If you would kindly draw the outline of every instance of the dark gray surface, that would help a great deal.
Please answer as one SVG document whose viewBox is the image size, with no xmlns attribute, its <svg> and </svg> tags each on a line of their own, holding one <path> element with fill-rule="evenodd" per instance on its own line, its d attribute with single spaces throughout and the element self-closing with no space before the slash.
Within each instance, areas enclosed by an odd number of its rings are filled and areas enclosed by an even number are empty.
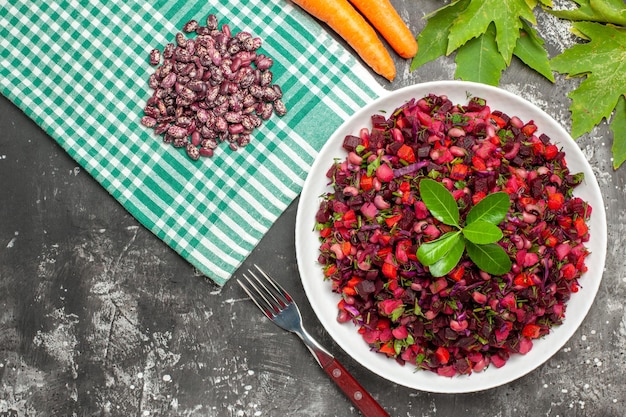
<svg viewBox="0 0 626 417">
<path fill-rule="evenodd" d="M 261 317 L 233 280 L 221 288 L 199 275 L 194 269 L 142 226 L 27 117 L 4 97 L 0 97 L 0 416 L 355 416 L 359 414 L 331 382 L 296 337 L 283 332 Z M 581 328 L 558 354 L 532 373 L 505 386 L 480 393 L 453 395 L 422 393 L 383 380 L 351 360 L 328 338 L 309 306 L 298 278 L 295 257 L 294 228 L 297 200 L 285 211 L 241 269 L 257 263 L 271 272 L 298 300 L 310 332 L 332 351 L 393 416 L 623 416 L 625 411 L 626 337 L 624 253 L 626 168 L 612 171 L 608 125 L 604 124 L 578 141 L 594 169 L 604 195 L 609 233 L 609 245 L 603 282 L 595 302 Z M 515 62 L 504 74 L 501 86 L 540 106 L 569 129 L 571 123 L 566 95 L 578 82 L 559 76 L 555 86 Z M 411 74 L 407 62 L 398 62 L 398 79 L 392 84 L 380 81 L 390 89 L 425 81 L 454 78 L 452 58 L 439 60 Z M 542 15 L 540 25 L 552 57 L 573 41 L 565 24 Z M 396 0 L 395 4 L 416 32 L 424 26 L 423 15 L 442 5 L 439 1 Z"/>
</svg>

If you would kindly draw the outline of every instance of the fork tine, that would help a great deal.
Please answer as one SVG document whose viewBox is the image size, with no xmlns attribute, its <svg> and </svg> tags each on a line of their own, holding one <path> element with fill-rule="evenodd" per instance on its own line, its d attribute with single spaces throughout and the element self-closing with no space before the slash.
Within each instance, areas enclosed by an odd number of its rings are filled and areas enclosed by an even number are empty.
<svg viewBox="0 0 626 417">
<path fill-rule="evenodd" d="M 258 266 L 259 265 L 254 264 L 255 267 L 259 272 L 265 279 L 276 291 L 283 298 L 286 303 L 290 303 L 294 301 L 284 288 L 280 286 L 277 282 Z M 254 275 L 250 270 L 250 272 L 254 277 Z"/>
<path fill-rule="evenodd" d="M 289 294 L 274 280 L 265 272 L 259 266 L 255 264 L 256 269 L 262 278 L 259 278 L 255 272 L 248 270 L 249 277 L 245 272 L 243 275 L 247 283 L 237 280 L 239 284 L 246 293 L 263 313 L 269 318 L 273 320 L 279 313 L 289 305 L 293 303 L 293 301 Z"/>
<path fill-rule="evenodd" d="M 238 283 L 255 304 L 269 319 L 273 319 L 275 315 L 276 309 L 256 286 L 249 277 L 244 274 L 244 278 L 246 279 L 248 283 L 247 285 L 239 279 L 237 281 Z M 253 289 L 249 288 L 252 287 Z"/>
<path fill-rule="evenodd" d="M 251 282 L 254 280 L 249 279 L 249 280 L 256 290 L 260 292 L 264 299 L 272 306 L 276 313 L 279 313 L 286 305 L 285 301 L 282 297 L 280 293 L 276 290 L 271 281 L 267 281 L 267 276 L 265 282 L 258 277 L 255 273 L 248 269 L 248 273 L 253 277 L 255 282 Z"/>
</svg>

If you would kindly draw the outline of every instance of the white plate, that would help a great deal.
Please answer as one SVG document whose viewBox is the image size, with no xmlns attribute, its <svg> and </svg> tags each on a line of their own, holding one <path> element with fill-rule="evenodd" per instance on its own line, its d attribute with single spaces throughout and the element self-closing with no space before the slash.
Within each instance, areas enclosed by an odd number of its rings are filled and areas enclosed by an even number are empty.
<svg viewBox="0 0 626 417">
<path fill-rule="evenodd" d="M 295 232 L 297 261 L 303 286 L 314 311 L 325 328 L 342 349 L 362 365 L 382 377 L 395 383 L 419 390 L 441 393 L 462 393 L 480 391 L 505 384 L 525 375 L 545 362 L 564 346 L 583 321 L 592 304 L 599 287 L 604 267 L 606 248 L 606 217 L 600 189 L 590 166 L 579 148 L 568 133 L 545 112 L 522 98 L 501 89 L 481 84 L 456 81 L 443 81 L 419 84 L 394 91 L 358 111 L 333 134 L 320 152 L 305 182 L 298 206 Z M 591 252 L 587 259 L 588 270 L 580 280 L 580 291 L 573 295 L 568 303 L 563 324 L 552 329 L 549 335 L 534 342 L 532 350 L 525 355 L 514 354 L 502 368 L 490 367 L 483 372 L 450 378 L 437 375 L 429 371 L 416 371 L 415 367 L 409 364 L 402 366 L 380 353 L 372 352 L 351 321 L 342 325 L 336 321 L 338 295 L 331 292 L 330 282 L 324 281 L 321 267 L 317 261 L 319 250 L 318 233 L 313 230 L 321 195 L 328 191 L 326 173 L 335 158 L 345 159 L 347 153 L 341 148 L 344 137 L 348 134 L 358 134 L 360 127 L 371 127 L 370 116 L 381 111 L 391 112 L 411 98 L 420 98 L 430 93 L 448 96 L 454 104 L 467 104 L 468 94 L 486 99 L 492 110 L 500 110 L 511 116 L 516 115 L 526 122 L 534 120 L 539 129 L 539 133 L 545 133 L 566 152 L 566 157 L 571 173 L 584 172 L 585 180 L 576 190 L 575 194 L 590 203 L 593 209 L 589 224 L 591 238 L 587 245 Z"/>
</svg>

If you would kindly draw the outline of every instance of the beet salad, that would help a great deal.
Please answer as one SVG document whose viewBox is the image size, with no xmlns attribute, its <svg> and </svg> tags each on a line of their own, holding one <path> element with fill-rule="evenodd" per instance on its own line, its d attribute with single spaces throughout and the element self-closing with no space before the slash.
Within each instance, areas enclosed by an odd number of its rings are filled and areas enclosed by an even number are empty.
<svg viewBox="0 0 626 417">
<path fill-rule="evenodd" d="M 584 176 L 569 172 L 564 153 L 532 122 L 490 108 L 486 100 L 472 96 L 465 105 L 453 104 L 446 96 L 429 95 L 411 100 L 388 115 L 374 114 L 369 125 L 356 134 L 346 136 L 342 146 L 348 154 L 344 160 L 335 160 L 327 173 L 332 190 L 322 196 L 315 222 L 320 239 L 318 260 L 335 293 L 340 293 L 337 320 L 353 323 L 370 348 L 403 364 L 449 376 L 482 371 L 489 366 L 503 367 L 511 355 L 528 353 L 535 341 L 564 320 L 568 298 L 578 290 L 588 252 L 590 205 L 572 193 Z M 488 245 L 475 245 L 470 237 L 482 233 L 474 224 L 472 236 L 459 225 L 469 226 L 468 212 L 495 193 L 509 198 L 502 214 L 488 229 L 498 232 Z M 436 207 L 419 192 L 423 180 L 433 190 L 450 194 L 459 218 L 458 228 L 436 215 L 444 206 Z M 447 268 L 417 256 L 420 247 L 429 243 Z M 476 255 L 476 247 L 488 247 L 506 255 L 504 261 L 485 250 Z M 445 238 L 453 235 L 457 246 L 445 245 Z M 497 268 L 477 267 L 490 263 Z"/>
</svg>

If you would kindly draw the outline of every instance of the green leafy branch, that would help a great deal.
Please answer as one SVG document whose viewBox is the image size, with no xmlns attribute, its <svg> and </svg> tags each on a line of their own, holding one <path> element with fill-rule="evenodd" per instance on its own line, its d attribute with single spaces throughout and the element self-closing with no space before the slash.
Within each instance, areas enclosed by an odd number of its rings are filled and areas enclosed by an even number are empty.
<svg viewBox="0 0 626 417">
<path fill-rule="evenodd" d="M 446 233 L 437 239 L 421 245 L 417 251 L 417 257 L 422 264 L 429 267 L 430 273 L 436 277 L 444 276 L 454 269 L 465 251 L 473 262 L 482 270 L 494 275 L 501 275 L 509 271 L 512 265 L 509 257 L 505 250 L 497 243 L 503 236 L 502 232 L 498 225 L 505 219 L 510 207 L 510 200 L 508 195 L 502 191 L 488 195 L 477 204 L 471 208 L 465 219 L 465 227 L 461 227 L 459 208 L 451 193 L 439 182 L 429 179 L 422 179 L 419 186 L 421 198 L 432 215 L 441 222 L 457 229 Z"/>
<path fill-rule="evenodd" d="M 411 70 L 415 70 L 424 64 L 442 56 L 447 56 L 456 51 L 455 59 L 456 67 L 455 77 L 469 81 L 474 81 L 498 86 L 503 70 L 510 65 L 513 56 L 517 57 L 528 66 L 552 82 L 555 80 L 552 72 L 542 38 L 538 34 L 535 28 L 537 24 L 533 9 L 539 4 L 546 6 L 552 5 L 550 0 L 454 0 L 427 17 L 427 24 L 417 38 L 420 48 L 411 64 Z"/>
<path fill-rule="evenodd" d="M 585 77 L 578 87 L 567 95 L 572 100 L 570 108 L 572 115 L 572 137 L 578 137 L 589 132 L 604 119 L 611 120 L 610 126 L 613 133 L 613 143 L 612 148 L 614 169 L 619 168 L 626 160 L 626 4 L 621 0 L 575 0 L 579 7 L 573 10 L 548 10 L 555 16 L 573 21 L 572 30 L 584 42 L 573 46 L 554 58 L 551 63 L 554 70 L 572 77 Z"/>
</svg>

